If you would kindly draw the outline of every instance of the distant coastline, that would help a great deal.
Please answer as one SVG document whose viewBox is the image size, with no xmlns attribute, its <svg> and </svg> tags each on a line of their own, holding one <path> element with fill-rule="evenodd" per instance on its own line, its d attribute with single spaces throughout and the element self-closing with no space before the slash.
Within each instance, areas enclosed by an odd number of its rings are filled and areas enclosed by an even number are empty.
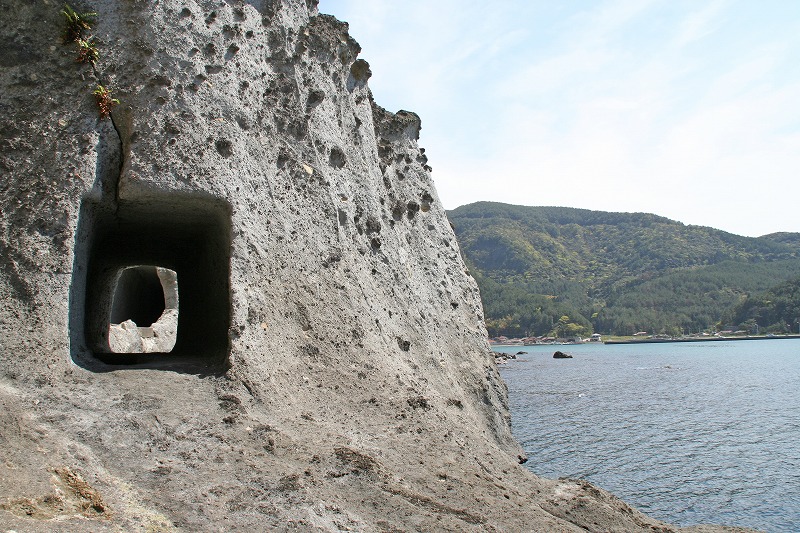
<svg viewBox="0 0 800 533">
<path fill-rule="evenodd" d="M 800 339 L 800 335 L 793 335 L 775 335 L 723 337 L 712 336 L 706 337 L 678 338 L 655 338 L 611 340 L 603 341 L 604 344 L 638 344 L 661 343 L 676 343 L 699 342 L 741 341 L 752 340 L 798 339 Z"/>
<path fill-rule="evenodd" d="M 800 339 L 800 334 L 786 334 L 784 335 L 732 336 L 718 336 L 684 337 L 675 338 L 669 337 L 623 338 L 604 340 L 599 342 L 586 340 L 551 340 L 530 342 L 529 338 L 519 339 L 508 339 L 502 342 L 495 339 L 490 339 L 490 346 L 504 348 L 549 345 L 607 344 L 640 344 L 663 343 L 686 343 L 759 340 L 792 339 Z"/>
</svg>

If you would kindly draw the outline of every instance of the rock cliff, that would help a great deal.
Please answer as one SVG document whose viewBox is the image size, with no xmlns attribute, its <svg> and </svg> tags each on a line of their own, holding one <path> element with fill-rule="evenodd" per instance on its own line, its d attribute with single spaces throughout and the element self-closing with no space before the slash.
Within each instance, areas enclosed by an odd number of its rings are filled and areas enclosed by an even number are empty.
<svg viewBox="0 0 800 533">
<path fill-rule="evenodd" d="M 63 5 L 52 0 L 2 1 L 0 96 L 0 442 L 0 526 L 17 531 L 261 531 L 273 529 L 389 531 L 672 530 L 583 481 L 538 479 L 520 466 L 522 452 L 511 436 L 505 390 L 488 348 L 477 286 L 465 268 L 417 140 L 421 121 L 411 112 L 388 113 L 373 101 L 367 83 L 371 73 L 345 23 L 317 12 L 315 1 L 285 0 L 91 0 L 72 6 L 88 23 L 79 42 L 65 42 Z M 162 335 L 160 314 L 172 317 L 172 339 L 160 348 L 141 349 L 143 340 Z M 134 336 L 132 342 L 114 342 L 118 322 Z M 95 63 L 75 61 L 82 48 L 97 51 Z M 111 117 L 102 117 L 97 102 L 103 95 Z"/>
</svg>

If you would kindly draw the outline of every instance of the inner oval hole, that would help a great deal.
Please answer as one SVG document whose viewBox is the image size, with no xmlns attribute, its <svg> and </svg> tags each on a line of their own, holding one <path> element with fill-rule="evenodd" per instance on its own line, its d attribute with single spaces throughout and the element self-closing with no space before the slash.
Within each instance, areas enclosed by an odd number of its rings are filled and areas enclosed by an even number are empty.
<svg viewBox="0 0 800 533">
<path fill-rule="evenodd" d="M 122 271 L 116 285 L 113 300 L 110 320 L 111 324 L 119 324 L 127 320 L 132 320 L 138 327 L 148 327 L 158 320 L 165 309 L 165 298 L 164 289 L 155 266 L 138 266 L 127 268 Z"/>
<path fill-rule="evenodd" d="M 138 265 L 125 268 L 118 272 L 114 289 L 109 322 L 108 339 L 108 347 L 112 353 L 171 353 L 176 344 L 179 316 L 179 301 L 177 273 L 173 270 L 156 266 Z"/>
</svg>

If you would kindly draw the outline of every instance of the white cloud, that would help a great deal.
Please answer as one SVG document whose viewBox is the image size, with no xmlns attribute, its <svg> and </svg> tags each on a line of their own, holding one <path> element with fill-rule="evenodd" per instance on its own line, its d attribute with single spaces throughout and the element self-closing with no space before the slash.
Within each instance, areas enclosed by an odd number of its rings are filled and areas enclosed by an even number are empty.
<svg viewBox="0 0 800 533">
<path fill-rule="evenodd" d="M 795 67 L 800 56 L 797 8 L 774 4 L 764 7 L 721 0 L 700 4 L 688 0 L 608 0 L 579 11 L 578 4 L 507 0 L 488 7 L 485 2 L 448 0 L 436 1 L 322 0 L 320 8 L 351 22 L 351 32 L 360 43 L 375 75 L 370 82 L 378 102 L 392 110 L 403 108 L 418 112 L 423 119 L 422 143 L 427 149 L 440 195 L 447 208 L 483 199 L 530 205 L 562 205 L 614 211 L 644 211 L 748 235 L 779 231 L 800 231 L 800 221 L 794 213 L 800 185 L 800 74 Z"/>
<path fill-rule="evenodd" d="M 700 8 L 690 13 L 678 26 L 678 33 L 675 39 L 674 44 L 678 46 L 684 46 L 704 38 L 712 34 L 720 25 L 720 18 L 724 16 L 723 10 L 730 4 L 725 0 L 718 0 L 705 4 L 701 4 Z"/>
</svg>

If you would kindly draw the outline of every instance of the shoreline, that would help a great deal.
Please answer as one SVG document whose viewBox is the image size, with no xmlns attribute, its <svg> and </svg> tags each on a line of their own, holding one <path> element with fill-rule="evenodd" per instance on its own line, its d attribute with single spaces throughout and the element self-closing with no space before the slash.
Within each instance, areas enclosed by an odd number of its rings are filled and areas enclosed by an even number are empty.
<svg viewBox="0 0 800 533">
<path fill-rule="evenodd" d="M 800 339 L 800 334 L 788 334 L 784 335 L 763 336 L 765 335 L 753 336 L 722 337 L 680 338 L 658 339 L 654 338 L 642 339 L 624 339 L 608 340 L 599 342 L 547 343 L 523 344 L 490 344 L 491 348 L 518 348 L 541 346 L 557 346 L 580 345 L 603 344 L 634 344 L 667 343 L 714 342 L 733 341 L 772 340 L 783 339 Z"/>
<path fill-rule="evenodd" d="M 800 335 L 796 335 L 755 336 L 733 337 L 717 337 L 695 338 L 665 339 L 642 339 L 620 340 L 613 340 L 603 341 L 603 344 L 638 344 L 661 343 L 678 343 L 701 342 L 747 341 L 762 340 L 793 339 L 800 339 Z"/>
</svg>

